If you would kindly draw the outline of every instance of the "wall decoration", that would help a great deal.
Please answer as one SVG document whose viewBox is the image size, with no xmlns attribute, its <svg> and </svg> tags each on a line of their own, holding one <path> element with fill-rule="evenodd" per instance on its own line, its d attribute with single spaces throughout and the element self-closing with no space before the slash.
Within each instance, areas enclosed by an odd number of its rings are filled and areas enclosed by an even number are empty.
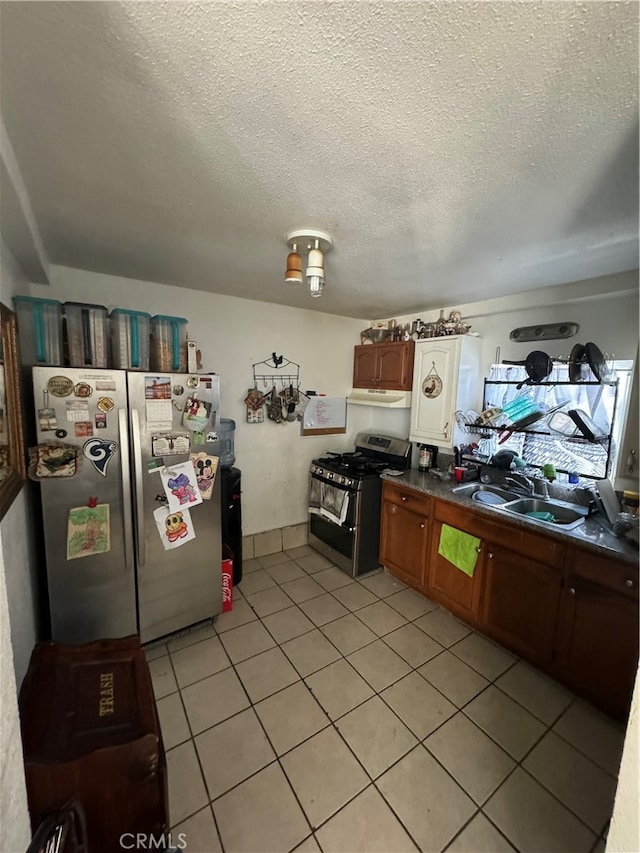
<svg viewBox="0 0 640 853">
<path fill-rule="evenodd" d="M 106 469 L 111 458 L 118 449 L 118 444 L 114 441 L 104 441 L 98 438 L 93 438 L 83 444 L 83 455 L 91 462 L 93 466 L 102 476 L 106 476 Z"/>
<path fill-rule="evenodd" d="M 108 552 L 110 548 L 110 517 L 109 504 L 103 503 L 92 507 L 88 506 L 73 508 L 69 511 L 67 535 L 67 560 L 80 558 Z"/>
<path fill-rule="evenodd" d="M 170 510 L 175 511 L 202 503 L 202 498 L 198 486 L 195 469 L 191 461 L 186 461 L 162 470 L 160 474 Z"/>
<path fill-rule="evenodd" d="M 187 508 L 173 512 L 167 506 L 161 506 L 154 510 L 153 515 L 164 549 L 169 550 L 179 547 L 196 538 L 190 513 Z"/>
<path fill-rule="evenodd" d="M 436 370 L 435 362 L 432 360 L 432 369 L 422 382 L 422 391 L 425 397 L 432 399 L 440 395 L 443 388 L 443 383 Z"/>
</svg>

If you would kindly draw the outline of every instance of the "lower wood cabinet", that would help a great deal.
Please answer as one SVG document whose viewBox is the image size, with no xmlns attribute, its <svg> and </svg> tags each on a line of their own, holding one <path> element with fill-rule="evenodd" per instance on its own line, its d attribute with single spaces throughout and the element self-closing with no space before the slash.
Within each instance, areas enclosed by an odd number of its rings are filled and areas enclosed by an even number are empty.
<svg viewBox="0 0 640 853">
<path fill-rule="evenodd" d="M 552 661 L 562 574 L 557 568 L 548 566 L 500 547 L 487 544 L 484 556 L 484 580 L 478 621 L 481 629 L 500 643 L 535 663 L 546 663 Z"/>
<path fill-rule="evenodd" d="M 404 582 L 420 591 L 424 591 L 424 574 L 425 570 L 429 528 L 429 500 L 418 498 L 403 490 L 384 485 L 381 514 L 381 546 L 380 559 L 385 566 Z"/>
<path fill-rule="evenodd" d="M 436 500 L 418 491 L 384 481 L 383 492 L 380 553 L 383 565 L 393 574 L 518 655 L 540 667 L 607 712 L 622 718 L 628 713 L 637 667 L 639 638 L 638 566 L 581 548 L 569 540 L 563 542 L 446 501 Z M 472 578 L 437 553 L 443 523 L 479 538 L 478 558 Z"/>
<path fill-rule="evenodd" d="M 597 565 L 605 561 L 582 552 L 575 552 L 572 569 L 566 578 L 560 601 L 557 640 L 557 663 L 561 677 L 575 690 L 614 715 L 623 716 L 629 710 L 638 661 L 638 568 L 627 564 L 608 561 L 608 565 Z"/>
<path fill-rule="evenodd" d="M 428 577 L 428 593 L 430 597 L 439 602 L 457 616 L 472 624 L 476 622 L 477 598 L 481 585 L 482 563 L 481 546 L 478 550 L 478 559 L 472 576 L 465 573 L 442 556 L 438 552 L 443 522 L 434 520 L 432 529 L 433 533 L 430 546 Z"/>
</svg>

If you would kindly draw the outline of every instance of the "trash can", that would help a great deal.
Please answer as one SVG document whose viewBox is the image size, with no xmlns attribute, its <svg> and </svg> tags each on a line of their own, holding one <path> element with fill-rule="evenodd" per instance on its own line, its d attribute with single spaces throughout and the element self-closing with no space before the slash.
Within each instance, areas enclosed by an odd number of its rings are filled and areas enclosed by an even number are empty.
<svg viewBox="0 0 640 853">
<path fill-rule="evenodd" d="M 137 635 L 115 640 L 104 640 L 77 646 L 46 642 L 37 644 L 20 691 L 19 703 L 28 805 L 34 834 L 44 819 L 71 801 L 81 802 L 86 820 L 87 848 L 93 853 L 112 853 L 123 848 L 120 839 L 128 833 L 141 833 L 158 838 L 167 831 L 168 811 L 165 755 L 148 666 Z"/>
</svg>

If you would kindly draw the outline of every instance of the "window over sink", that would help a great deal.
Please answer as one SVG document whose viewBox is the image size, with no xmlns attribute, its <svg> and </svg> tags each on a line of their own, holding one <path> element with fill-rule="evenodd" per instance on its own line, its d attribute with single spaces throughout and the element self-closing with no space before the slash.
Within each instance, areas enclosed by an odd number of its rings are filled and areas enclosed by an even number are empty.
<svg viewBox="0 0 640 853">
<path fill-rule="evenodd" d="M 618 360 L 608 362 L 610 376 L 608 382 L 569 382 L 568 365 L 555 363 L 551 375 L 541 384 L 517 386 L 528 378 L 524 367 L 501 364 L 493 364 L 485 381 L 483 408 L 503 407 L 525 394 L 547 411 L 556 410 L 563 413 L 576 410 L 598 427 L 602 437 L 594 441 L 585 437 L 569 418 L 564 418 L 560 431 L 557 427 L 558 421 L 548 417 L 520 432 L 514 432 L 503 441 L 504 434 L 498 431 L 484 432 L 480 441 L 480 452 L 489 455 L 500 449 L 515 450 L 530 466 L 540 468 L 547 463 L 553 463 L 559 473 L 577 472 L 581 477 L 598 479 L 609 476 L 615 469 L 617 454 L 621 444 L 631 388 L 633 365 L 632 360 Z"/>
</svg>

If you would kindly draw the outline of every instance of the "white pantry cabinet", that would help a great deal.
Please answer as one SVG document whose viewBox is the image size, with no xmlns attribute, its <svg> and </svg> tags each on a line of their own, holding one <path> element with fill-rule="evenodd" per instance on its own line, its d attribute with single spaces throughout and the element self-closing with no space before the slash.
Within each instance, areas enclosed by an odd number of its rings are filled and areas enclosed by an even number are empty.
<svg viewBox="0 0 640 853">
<path fill-rule="evenodd" d="M 433 444 L 443 448 L 450 448 L 461 443 L 468 443 L 469 437 L 462 434 L 456 425 L 455 414 L 458 409 L 465 411 L 471 409 L 479 412 L 482 405 L 483 387 L 480 362 L 482 343 L 476 336 L 463 335 L 459 336 L 433 338 L 416 341 L 415 348 L 410 430 L 410 441 Z"/>
</svg>

